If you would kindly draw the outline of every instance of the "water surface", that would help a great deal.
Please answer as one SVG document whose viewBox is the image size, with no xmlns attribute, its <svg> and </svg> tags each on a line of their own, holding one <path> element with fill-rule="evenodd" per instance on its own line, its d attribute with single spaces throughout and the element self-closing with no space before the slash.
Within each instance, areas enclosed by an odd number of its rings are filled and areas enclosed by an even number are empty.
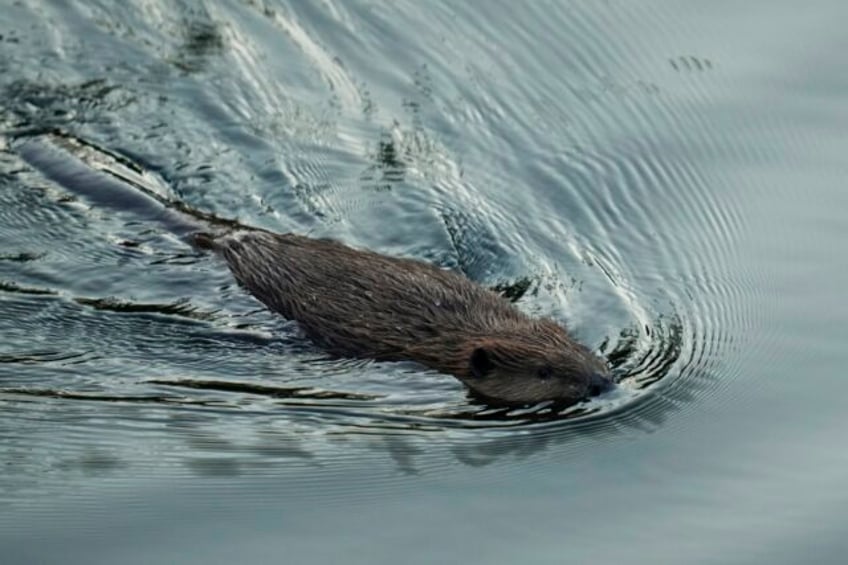
<svg viewBox="0 0 848 565">
<path fill-rule="evenodd" d="M 848 508 L 841 441 L 847 421 L 839 389 L 846 360 L 846 179 L 844 32 L 842 3 L 749 2 L 743 5 L 669 2 L 276 2 L 5 2 L 0 13 L 0 457 L 0 543 L 5 563 L 455 562 L 840 563 Z M 543 406 L 503 411 L 473 400 L 456 380 L 410 365 L 331 359 L 238 288 L 220 260 L 195 252 L 136 207 L 104 206 L 85 191 L 112 181 L 55 149 L 56 131 L 124 164 L 144 186 L 168 201 L 276 231 L 293 231 L 447 266 L 503 292 L 530 314 L 553 316 L 609 361 L 621 384 L 616 392 L 560 413 Z M 32 156 L 58 155 L 59 174 Z"/>
</svg>

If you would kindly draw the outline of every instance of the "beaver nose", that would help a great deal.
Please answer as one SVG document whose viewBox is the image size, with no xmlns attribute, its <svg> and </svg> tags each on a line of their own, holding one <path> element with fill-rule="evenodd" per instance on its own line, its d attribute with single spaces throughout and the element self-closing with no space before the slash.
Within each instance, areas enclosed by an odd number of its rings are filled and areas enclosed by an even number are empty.
<svg viewBox="0 0 848 565">
<path fill-rule="evenodd" d="M 615 388 L 615 382 L 607 375 L 599 373 L 592 373 L 589 378 L 588 389 L 588 394 L 591 396 L 596 396 Z"/>
</svg>

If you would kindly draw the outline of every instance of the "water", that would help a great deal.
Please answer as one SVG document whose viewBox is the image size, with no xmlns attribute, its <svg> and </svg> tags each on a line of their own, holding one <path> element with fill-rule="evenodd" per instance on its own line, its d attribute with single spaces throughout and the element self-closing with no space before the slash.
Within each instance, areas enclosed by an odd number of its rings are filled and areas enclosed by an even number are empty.
<svg viewBox="0 0 848 565">
<path fill-rule="evenodd" d="M 749 563 L 843 562 L 848 501 L 843 484 L 848 457 L 840 447 L 847 421 L 839 388 L 846 363 L 848 193 L 843 190 L 846 112 L 844 4 L 821 0 L 800 8 L 792 2 L 531 2 L 150 2 L 129 5 L 94 2 L 4 2 L 0 14 L 0 539 L 4 563 L 526 562 Z M 294 231 L 448 266 L 509 294 L 524 311 L 565 321 L 578 338 L 608 358 L 622 384 L 616 392 L 560 414 L 543 407 L 504 411 L 475 402 L 454 379 L 406 365 L 330 359 L 239 289 L 219 260 L 195 252 L 136 210 L 103 206 L 82 193 L 112 181 L 56 149 L 50 130 L 138 167 L 144 185 L 164 199 L 275 231 Z M 58 155 L 58 176 L 31 155 Z"/>
</svg>

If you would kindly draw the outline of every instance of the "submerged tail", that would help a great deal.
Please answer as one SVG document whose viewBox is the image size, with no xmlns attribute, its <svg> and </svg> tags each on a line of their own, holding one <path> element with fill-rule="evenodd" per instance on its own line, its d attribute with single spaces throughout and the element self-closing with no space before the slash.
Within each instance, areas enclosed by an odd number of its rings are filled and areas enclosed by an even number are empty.
<svg viewBox="0 0 848 565">
<path fill-rule="evenodd" d="M 64 132 L 51 131 L 22 135 L 12 142 L 12 148 L 29 164 L 47 177 L 98 206 L 125 213 L 129 212 L 143 219 L 160 225 L 192 246 L 202 249 L 213 249 L 216 234 L 243 227 L 235 221 L 224 219 L 192 209 L 183 203 L 169 198 L 167 185 L 157 176 L 123 156 L 113 153 L 94 144 Z"/>
</svg>

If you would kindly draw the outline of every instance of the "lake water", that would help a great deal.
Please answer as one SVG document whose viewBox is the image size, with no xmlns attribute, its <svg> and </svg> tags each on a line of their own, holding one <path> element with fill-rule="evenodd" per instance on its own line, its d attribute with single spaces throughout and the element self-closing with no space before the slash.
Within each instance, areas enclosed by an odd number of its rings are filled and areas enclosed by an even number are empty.
<svg viewBox="0 0 848 565">
<path fill-rule="evenodd" d="M 848 204 L 847 4 L 835 1 L 464 2 L 266 1 L 132 3 L 0 0 L 0 558 L 3 564 L 220 563 L 843 563 L 848 545 L 848 452 L 843 448 L 848 419 L 841 387 L 848 362 Z M 247 224 L 342 240 L 348 244 L 437 263 L 505 293 L 530 314 L 553 316 L 609 361 L 620 384 L 616 391 L 560 413 L 542 405 L 505 411 L 476 402 L 455 379 L 410 365 L 331 359 L 301 336 L 296 325 L 271 315 L 237 286 L 221 261 L 192 250 L 140 210 L 97 202 L 88 189 L 123 182 L 97 172 L 61 149 L 62 139 L 118 159 L 162 198 Z"/>
</svg>

